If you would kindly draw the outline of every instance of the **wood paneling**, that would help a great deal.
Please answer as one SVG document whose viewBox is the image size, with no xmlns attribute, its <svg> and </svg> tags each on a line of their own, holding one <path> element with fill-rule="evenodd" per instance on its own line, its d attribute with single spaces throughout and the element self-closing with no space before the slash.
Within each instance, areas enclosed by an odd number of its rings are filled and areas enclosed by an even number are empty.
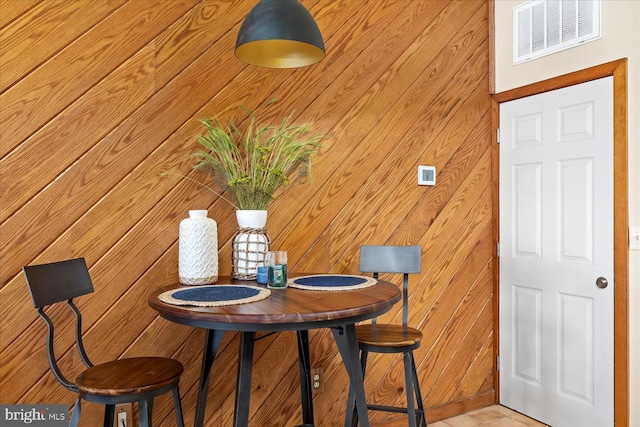
<svg viewBox="0 0 640 427">
<path fill-rule="evenodd" d="M 276 120 L 293 110 L 296 122 L 311 121 L 324 136 L 322 151 L 314 157 L 313 182 L 291 186 L 269 208 L 268 228 L 274 247 L 288 250 L 292 270 L 358 273 L 358 248 L 362 243 L 422 245 L 423 272 L 411 278 L 410 323 L 422 329 L 426 337 L 416 356 L 430 422 L 494 402 L 494 334 L 491 153 L 491 101 L 489 97 L 489 43 L 487 1 L 403 0 L 303 0 L 323 32 L 328 56 L 318 65 L 294 70 L 263 69 L 244 64 L 233 56 L 234 37 L 254 2 L 213 0 L 57 1 L 0 0 L 0 300 L 0 401 L 9 403 L 73 403 L 73 397 L 50 375 L 44 349 L 45 326 L 38 320 L 21 273 L 21 266 L 81 256 L 87 260 L 97 292 L 76 301 L 85 313 L 84 334 L 89 353 L 96 362 L 127 356 L 158 355 L 177 357 L 186 367 L 180 388 L 187 425 L 193 421 L 204 332 L 166 322 L 147 306 L 146 299 L 152 289 L 176 282 L 178 224 L 189 209 L 206 208 L 219 225 L 220 274 L 230 274 L 230 240 L 237 229 L 233 207 L 191 181 L 160 174 L 172 170 L 209 184 L 210 178 L 190 168 L 202 117 L 237 118 L 239 104 L 254 108 L 275 97 L 280 101 L 263 115 Z M 294 425 L 300 414 L 295 335 L 283 332 L 260 341 L 256 345 L 250 425 L 268 426 Z M 347 391 L 346 376 L 330 332 L 311 331 L 312 366 L 325 368 L 325 391 L 313 398 L 318 426 L 342 425 Z M 211 382 L 207 419 L 209 425 L 231 425 L 238 338 L 231 333 L 223 341 Z M 403 403 L 401 362 L 389 356 L 377 355 L 371 361 L 365 384 L 370 402 Z M 73 373 L 81 366 L 71 347 L 73 329 L 65 326 L 56 331 L 64 342 L 56 347 L 64 370 Z M 162 397 L 154 407 L 154 422 L 161 427 L 175 425 L 170 398 Z M 416 171 L 420 163 L 438 167 L 438 185 L 431 187 L 416 186 Z M 83 425 L 99 425 L 102 411 L 98 404 L 83 404 Z M 399 321 L 400 307 L 395 307 L 383 318 Z M 382 422 L 389 416 L 371 412 L 372 421 Z M 70 314 L 62 310 L 54 316 L 67 321 Z"/>
<path fill-rule="evenodd" d="M 0 27 L 3 27 L 11 22 L 16 18 L 22 15 L 27 11 L 32 8 L 36 5 L 42 2 L 42 0 L 5 0 L 0 7 L 1 12 L 0 15 Z"/>
<path fill-rule="evenodd" d="M 30 10 L 2 32 L 0 39 L 0 53 L 3 59 L 3 71 L 0 75 L 0 92 L 4 90 L 72 42 L 86 31 L 124 3 L 124 0 L 110 1 L 102 1 L 96 5 L 92 5 L 90 0 L 77 0 L 79 1 L 61 3 L 49 1 L 42 2 Z M 32 50 L 38 52 L 37 56 L 24 53 Z"/>
</svg>

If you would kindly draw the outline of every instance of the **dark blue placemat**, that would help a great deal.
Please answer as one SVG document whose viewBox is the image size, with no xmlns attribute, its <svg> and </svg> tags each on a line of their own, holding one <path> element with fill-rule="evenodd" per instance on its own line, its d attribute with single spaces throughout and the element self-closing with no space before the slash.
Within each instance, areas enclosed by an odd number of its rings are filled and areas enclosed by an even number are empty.
<svg viewBox="0 0 640 427">
<path fill-rule="evenodd" d="M 158 297 L 163 301 L 171 304 L 180 305 L 213 306 L 240 304 L 261 300 L 269 296 L 271 292 L 267 289 L 242 285 L 207 285 L 202 286 L 178 289 L 165 292 Z"/>
<path fill-rule="evenodd" d="M 310 290 L 327 290 L 334 291 L 358 289 L 374 285 L 377 281 L 371 277 L 348 275 L 338 275 L 326 274 L 324 275 L 316 275 L 299 277 L 290 279 L 288 285 L 295 288 Z"/>
</svg>

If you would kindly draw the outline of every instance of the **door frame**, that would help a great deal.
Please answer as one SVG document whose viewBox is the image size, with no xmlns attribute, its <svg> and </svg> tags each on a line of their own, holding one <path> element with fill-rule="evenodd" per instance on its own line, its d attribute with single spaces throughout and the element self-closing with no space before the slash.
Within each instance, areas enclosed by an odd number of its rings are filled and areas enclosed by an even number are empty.
<svg viewBox="0 0 640 427">
<path fill-rule="evenodd" d="M 614 112 L 613 113 L 614 205 L 614 297 L 614 426 L 619 427 L 629 427 L 629 341 L 628 308 L 628 278 L 629 274 L 628 227 L 628 117 L 627 59 L 624 58 L 492 95 L 492 130 L 494 135 L 492 145 L 492 181 L 493 227 L 494 248 L 499 241 L 500 218 L 499 211 L 499 146 L 497 139 L 500 117 L 499 112 L 500 104 L 506 102 L 606 77 L 613 76 Z M 493 265 L 494 279 L 494 353 L 495 357 L 494 376 L 496 403 L 499 403 L 499 373 L 497 369 L 497 357 L 499 353 L 499 304 L 499 258 L 495 252 Z"/>
</svg>

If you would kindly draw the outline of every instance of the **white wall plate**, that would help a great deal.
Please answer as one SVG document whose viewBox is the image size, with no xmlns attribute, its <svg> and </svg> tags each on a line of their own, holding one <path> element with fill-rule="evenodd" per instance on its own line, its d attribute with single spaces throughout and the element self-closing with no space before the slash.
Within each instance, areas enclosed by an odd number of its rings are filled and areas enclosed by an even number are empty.
<svg viewBox="0 0 640 427">
<path fill-rule="evenodd" d="M 436 170 L 435 166 L 418 166 L 418 185 L 427 185 L 434 186 L 436 182 Z"/>
</svg>

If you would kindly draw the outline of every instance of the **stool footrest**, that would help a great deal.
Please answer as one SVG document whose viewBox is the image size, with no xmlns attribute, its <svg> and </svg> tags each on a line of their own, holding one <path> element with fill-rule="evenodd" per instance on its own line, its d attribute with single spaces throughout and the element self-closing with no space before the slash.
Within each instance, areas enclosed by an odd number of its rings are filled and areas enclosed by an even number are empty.
<svg viewBox="0 0 640 427">
<path fill-rule="evenodd" d="M 369 404 L 368 403 L 367 408 L 371 410 L 382 411 L 398 413 L 409 413 L 406 411 L 408 411 L 406 407 L 396 407 L 381 405 L 377 405 Z"/>
</svg>

